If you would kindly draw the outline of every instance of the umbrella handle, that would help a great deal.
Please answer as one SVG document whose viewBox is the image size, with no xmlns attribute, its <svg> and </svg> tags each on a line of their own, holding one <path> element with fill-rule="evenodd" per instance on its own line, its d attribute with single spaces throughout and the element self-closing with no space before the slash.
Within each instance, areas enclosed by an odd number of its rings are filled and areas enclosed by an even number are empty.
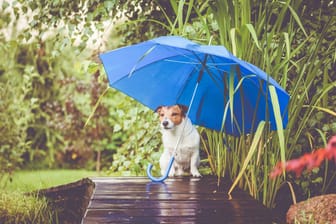
<svg viewBox="0 0 336 224">
<path fill-rule="evenodd" d="M 166 179 L 167 179 L 172 166 L 174 161 L 174 157 L 173 155 L 170 159 L 169 164 L 167 168 L 166 172 L 162 177 L 158 178 L 155 177 L 151 175 L 151 171 L 153 166 L 152 164 L 149 164 L 147 168 L 147 174 L 150 179 L 154 182 L 162 182 Z"/>
</svg>

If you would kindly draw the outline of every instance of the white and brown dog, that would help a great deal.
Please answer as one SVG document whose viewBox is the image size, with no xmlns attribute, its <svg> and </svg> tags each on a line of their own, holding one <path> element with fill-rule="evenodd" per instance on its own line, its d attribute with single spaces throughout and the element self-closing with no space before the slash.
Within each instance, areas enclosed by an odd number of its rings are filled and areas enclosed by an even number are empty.
<svg viewBox="0 0 336 224">
<path fill-rule="evenodd" d="M 169 176 L 180 176 L 184 174 L 184 172 L 190 169 L 190 172 L 193 177 L 201 177 L 198 168 L 200 161 L 199 150 L 200 138 L 199 134 L 197 130 L 192 124 L 189 118 L 186 117 L 187 107 L 182 105 L 175 105 L 171 106 L 162 106 L 157 109 L 158 114 L 159 114 L 162 138 L 164 149 L 163 153 L 160 158 L 160 162 L 161 174 L 164 175 L 168 167 L 170 159 L 173 155 L 178 139 L 181 137 L 174 156 L 175 159 L 172 167 L 170 171 Z"/>
</svg>

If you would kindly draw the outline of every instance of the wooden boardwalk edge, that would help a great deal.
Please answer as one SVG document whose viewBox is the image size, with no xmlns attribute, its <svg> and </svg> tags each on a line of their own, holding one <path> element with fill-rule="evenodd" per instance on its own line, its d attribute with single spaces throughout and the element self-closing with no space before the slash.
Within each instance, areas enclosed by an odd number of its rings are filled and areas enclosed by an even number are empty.
<svg viewBox="0 0 336 224">
<path fill-rule="evenodd" d="M 219 187 L 217 185 L 217 177 L 189 178 L 190 177 L 177 178 L 169 178 L 163 183 L 153 183 L 146 177 L 99 177 L 92 179 L 96 186 L 82 221 L 83 224 L 106 223 L 259 223 L 279 223 L 279 220 L 272 211 L 253 198 L 247 193 L 238 188 L 233 191 L 230 198 L 227 194 L 229 188 L 232 184 L 223 179 Z"/>
</svg>

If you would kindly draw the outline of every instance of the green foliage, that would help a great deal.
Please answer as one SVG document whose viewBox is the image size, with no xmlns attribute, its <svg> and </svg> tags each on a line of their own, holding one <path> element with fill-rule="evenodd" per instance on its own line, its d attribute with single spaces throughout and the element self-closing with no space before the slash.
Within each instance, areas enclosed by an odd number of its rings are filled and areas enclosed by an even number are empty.
<svg viewBox="0 0 336 224">
<path fill-rule="evenodd" d="M 24 166 L 52 167 L 56 165 L 66 167 L 92 166 L 86 162 L 95 159 L 97 170 L 110 166 L 112 160 L 111 172 L 132 175 L 143 175 L 148 162 L 157 164 L 161 145 L 155 117 L 152 112 L 116 91 L 105 92 L 107 85 L 100 66 L 92 62 L 91 51 L 88 55 L 83 49 L 90 47 L 108 31 L 107 24 L 117 24 L 112 37 L 106 45 L 118 46 L 146 40 L 153 37 L 169 34 L 180 35 L 204 44 L 222 44 L 237 56 L 262 68 L 283 86 L 291 95 L 288 126 L 283 133 L 269 132 L 266 127 L 258 144 L 250 152 L 254 134 L 236 138 L 207 130 L 202 130 L 204 148 L 208 155 L 210 167 L 217 176 L 241 177 L 238 184 L 269 207 L 273 206 L 278 187 L 285 181 L 296 181 L 308 195 L 327 192 L 335 185 L 334 165 L 327 164 L 312 173 L 307 174 L 299 181 L 288 175 L 271 182 L 268 178 L 269 171 L 283 156 L 285 147 L 285 158 L 289 159 L 323 146 L 328 138 L 336 131 L 333 112 L 336 107 L 335 56 L 335 1 L 261 1 L 179 0 L 164 1 L 138 0 L 105 1 L 100 0 L 66 1 L 1 1 L 0 26 L 7 31 L 1 31 L 0 53 L 7 57 L 0 66 L 0 165 L 1 177 L 5 178 L 4 173 L 10 173 L 24 161 Z M 25 26 L 20 18 L 29 23 Z"/>
<path fill-rule="evenodd" d="M 56 186 L 70 183 L 87 177 L 98 176 L 100 175 L 93 171 L 81 170 L 37 170 L 33 171 L 18 171 L 13 174 L 13 181 L 10 182 L 0 181 L 0 223 L 5 224 L 39 223 L 43 224 L 48 223 L 58 223 L 57 217 L 58 217 L 53 207 L 50 206 L 50 201 L 48 201 L 44 198 L 31 193 L 27 194 L 27 192 L 36 192 L 41 189 L 50 188 Z"/>
<path fill-rule="evenodd" d="M 50 0 L 45 1 L 40 0 L 36 1 L 32 0 L 25 1 L 21 0 L 18 1 L 4 0 L 0 5 L 6 14 L 7 20 L 13 19 L 14 23 L 13 27 L 19 27 L 23 32 L 18 33 L 13 37 L 21 41 L 43 40 L 49 35 L 50 31 L 54 32 L 56 35 L 55 37 L 57 42 L 62 42 L 65 47 L 74 44 L 78 44 L 78 49 L 84 49 L 90 44 L 88 43 L 96 44 L 96 40 L 89 42 L 88 40 L 95 35 L 101 38 L 104 33 L 104 27 L 101 22 L 104 20 L 109 20 L 114 17 L 118 17 L 119 12 L 117 1 L 90 0 L 82 0 L 78 1 L 64 0 L 60 1 Z"/>
<path fill-rule="evenodd" d="M 288 90 L 291 96 L 291 101 L 289 107 L 289 120 L 286 130 L 276 133 L 270 132 L 266 129 L 255 153 L 251 158 L 245 172 L 238 185 L 249 190 L 250 194 L 257 198 L 262 198 L 264 204 L 272 208 L 277 190 L 286 177 L 271 182 L 268 178 L 268 174 L 277 161 L 291 158 L 293 153 L 298 154 L 303 153 L 302 149 L 314 149 L 312 142 L 318 145 L 319 140 L 314 136 L 330 136 L 333 132 L 330 115 L 325 113 L 315 122 L 314 117 L 317 108 L 324 108 L 324 111 L 335 107 L 335 101 L 328 100 L 327 95 L 333 96 L 335 84 L 331 78 L 334 73 L 332 68 L 335 61 L 335 55 L 333 49 L 336 43 L 330 37 L 336 17 L 319 17 L 319 21 L 324 21 L 325 26 L 317 32 L 312 29 L 307 29 L 307 21 L 314 22 L 306 11 L 317 13 L 310 1 L 283 2 L 283 1 L 260 2 L 250 1 L 170 1 L 172 11 L 167 10 L 165 6 L 160 7 L 161 13 L 166 22 L 162 22 L 162 17 L 156 16 L 152 24 L 160 24 L 164 30 L 168 29 L 170 33 L 185 36 L 203 43 L 222 44 L 230 50 L 237 56 L 262 68 Z M 252 142 L 253 135 L 236 138 L 225 136 L 227 144 L 223 144 L 220 135 L 205 131 L 206 138 L 203 142 L 209 156 L 210 165 L 214 173 L 223 175 L 228 172 L 232 180 L 236 178 L 243 165 L 246 156 L 250 154 L 249 147 Z M 319 16 L 324 12 L 329 15 L 333 14 L 331 3 L 326 1 L 319 9 Z M 322 127 L 316 130 L 314 126 L 308 127 L 307 122 L 319 123 Z M 321 118 L 326 119 L 325 123 L 320 123 Z M 232 152 L 227 152 L 226 148 L 231 148 Z M 147 33 L 156 34 L 152 30 Z M 148 29 L 155 29 L 154 25 Z M 307 141 L 306 136 L 311 136 Z M 277 149 L 281 147 L 281 152 Z"/>
<path fill-rule="evenodd" d="M 54 206 L 50 206 L 50 201 L 48 201 L 43 197 L 27 192 L 36 192 L 42 189 L 50 188 L 56 186 L 70 183 L 85 178 L 95 176 L 99 176 L 99 174 L 93 171 L 81 170 L 37 170 L 33 171 L 18 171 L 13 174 L 13 180 L 10 182 L 0 181 L 0 223 L 6 224 L 39 223 L 43 224 L 48 223 L 53 223 L 57 224 L 58 222 L 57 218 L 59 214 L 55 211 Z"/>
<path fill-rule="evenodd" d="M 276 1 L 269 3 L 260 3 L 254 7 L 253 1 L 236 4 L 237 2 L 214 1 L 213 10 L 216 19 L 219 25 L 220 42 L 232 50 L 234 54 L 259 66 L 284 86 L 290 92 L 291 100 L 289 107 L 289 120 L 286 130 L 277 139 L 273 133 L 264 132 L 264 150 L 258 152 L 250 161 L 249 169 L 245 173 L 244 178 L 239 185 L 249 190 L 250 194 L 257 198 L 263 198 L 263 202 L 268 206 L 272 206 L 277 190 L 281 183 L 280 179 L 273 181 L 268 180 L 268 173 L 276 161 L 283 160 L 286 151 L 286 159 L 291 158 L 292 152 L 300 153 L 299 148 L 309 147 L 309 141 L 305 140 L 305 136 L 316 136 L 308 133 L 315 129 L 307 129 L 307 123 L 313 120 L 315 106 L 321 105 L 321 99 L 325 99 L 327 94 L 332 94 L 332 89 L 335 85 L 330 78 L 333 71 L 331 69 L 333 52 L 329 46 L 335 46 L 335 41 L 328 41 L 328 47 L 324 49 L 324 40 L 328 39 L 327 31 L 332 22 L 328 22 L 320 33 L 311 32 L 311 36 L 307 37 L 303 23 L 294 9 L 300 8 L 300 2 L 292 4 Z M 221 166 L 222 170 L 228 171 L 232 179 L 237 176 L 237 170 L 241 169 L 245 156 L 249 154 L 249 140 L 247 144 L 244 136 L 236 141 L 229 136 L 227 140 L 235 153 L 232 159 L 225 152 L 221 158 L 225 161 L 226 167 Z M 325 81 L 315 86 L 316 74 L 322 73 Z M 325 129 L 326 132 L 321 132 L 317 135 L 332 135 L 332 129 Z M 312 43 L 313 38 L 321 41 Z M 334 105 L 334 102 L 330 102 L 329 106 Z M 324 112 L 323 117 L 329 117 Z M 329 121 L 321 125 L 329 124 Z M 309 139 L 317 142 L 319 140 Z M 282 151 L 280 155 L 278 148 Z M 297 44 L 299 40 L 302 44 Z M 259 170 L 261 166 L 263 171 Z"/>
<path fill-rule="evenodd" d="M 248 152 L 241 167 L 239 172 L 236 177 L 234 182 L 231 187 L 228 193 L 229 194 L 231 193 L 234 188 L 238 183 L 244 174 L 252 158 L 259 147 L 258 146 L 260 143 L 264 127 L 265 127 L 265 122 L 263 121 L 259 123 L 259 124 L 255 134 L 250 145 L 250 147 L 247 152 Z M 254 186 L 253 182 L 251 185 L 253 185 L 250 187 L 254 187 Z M 251 193 L 251 188 L 250 191 Z"/>
<path fill-rule="evenodd" d="M 103 105 L 99 107 L 92 123 L 85 129 L 84 124 L 92 106 L 106 87 L 106 81 L 102 80 L 96 68 L 83 59 L 87 55 L 78 55 L 71 46 L 66 47 L 52 38 L 44 42 L 35 42 L 20 45 L 15 41 L 4 41 L 1 48 L 3 54 L 8 55 L 8 59 L 1 67 L 1 100 L 0 104 L 1 132 L 0 140 L 1 144 L 1 174 L 10 173 L 23 162 L 25 167 L 35 168 L 58 167 L 86 167 L 88 160 L 93 160 L 96 149 L 102 151 L 109 148 L 105 147 L 110 140 L 108 133 L 109 124 L 104 121 L 104 116 L 108 116 L 107 109 Z M 111 155 L 109 161 L 104 162 L 111 162 Z"/>
<path fill-rule="evenodd" d="M 131 128 L 125 135 L 118 127 L 114 128 L 114 121 L 122 122 L 124 117 L 114 114 L 114 106 L 120 101 L 119 92 L 114 99 L 102 97 L 102 103 L 95 108 L 97 102 L 107 87 L 105 75 L 100 75 L 101 67 L 87 60 L 91 54 L 79 54 L 79 50 L 68 44 L 69 36 L 65 35 L 63 31 L 58 32 L 55 36 L 31 38 L 31 42 L 19 46 L 19 42 L 29 38 L 20 35 L 25 35 L 27 30 L 20 30 L 13 25 L 14 32 L 11 38 L 18 41 L 4 41 L 3 54 L 8 56 L 8 60 L 1 66 L 2 80 L 1 97 L 7 100 L 1 102 L 1 108 L 6 106 L 5 110 L 1 110 L 2 127 L 1 132 L 9 130 L 8 134 L 17 141 L 6 138 L 5 133 L 1 135 L 3 164 L 4 174 L 13 171 L 6 166 L 17 167 L 17 163 L 23 161 L 25 167 L 33 168 L 62 167 L 92 167 L 89 162 L 96 159 L 96 169 L 99 170 L 110 166 L 113 153 L 122 146 L 126 148 L 124 142 L 136 135 L 140 142 L 138 146 L 133 143 L 129 148 L 135 146 L 138 152 L 138 160 L 141 156 L 142 145 L 147 144 L 149 140 L 145 140 L 146 135 L 140 125 L 143 121 L 139 121 L 139 127 L 133 132 Z M 44 9 L 51 11 L 55 9 L 46 6 L 76 7 L 70 2 L 38 2 L 24 1 L 16 5 L 5 1 L 2 6 L 10 13 L 14 13 L 18 17 L 10 17 L 15 25 L 19 17 L 29 16 L 25 13 L 35 8 L 33 20 L 28 22 L 35 22 L 35 26 L 29 27 L 29 31 L 37 29 L 41 35 L 49 26 L 57 25 L 59 14 L 55 14 L 54 20 L 49 20 L 48 13 L 36 14 Z M 68 8 L 64 8 L 64 21 L 71 23 L 80 18 L 70 16 Z M 30 146 L 19 152 L 9 147 L 5 140 L 15 147 Z M 85 127 L 83 126 L 94 109 L 94 113 Z M 24 74 L 26 82 L 22 82 L 20 73 Z M 147 160 L 141 160 L 142 166 L 147 166 Z M 91 10 L 85 15 L 90 17 Z M 120 110 L 128 110 L 128 108 L 120 108 Z M 13 84 L 11 79 L 18 81 Z M 158 143 L 153 143 L 154 149 Z M 17 132 L 14 136 L 11 132 Z M 125 98 L 126 103 L 130 100 Z M 123 123 L 121 127 L 126 128 Z M 10 93 L 10 97 L 5 96 Z M 15 135 L 20 135 L 18 139 Z"/>
<path fill-rule="evenodd" d="M 8 172 L 10 174 L 22 165 L 22 159 L 21 157 L 29 147 L 30 143 L 26 141 L 27 135 L 26 133 L 30 123 L 34 120 L 34 116 L 31 110 L 37 107 L 35 98 L 28 98 L 29 92 L 33 90 L 33 87 L 31 83 L 32 79 L 30 75 L 31 70 L 28 66 L 20 73 L 9 65 L 8 71 L 2 66 L 2 73 L 0 77 L 0 129 L 1 133 L 0 138 L 0 182 Z M 17 43 L 13 41 L 14 42 L 4 43 L 0 43 L 1 54 L 6 55 L 11 55 L 11 51 L 17 49 Z"/>
<path fill-rule="evenodd" d="M 110 112 L 109 121 L 113 126 L 113 130 L 112 135 L 122 136 L 121 143 L 113 157 L 113 161 L 110 170 L 111 172 L 115 172 L 124 175 L 144 175 L 149 162 L 150 163 L 157 164 L 159 160 L 160 155 L 159 151 L 161 146 L 161 139 L 157 120 L 157 116 L 154 116 L 154 112 L 126 96 L 111 89 L 109 96 L 106 97 L 114 103 L 113 108 Z"/>
<path fill-rule="evenodd" d="M 85 167 L 87 162 L 93 158 L 95 151 L 97 154 L 109 149 L 106 144 L 110 139 L 109 133 L 111 128 L 106 120 L 108 113 L 108 108 L 102 104 L 97 107 L 90 123 L 84 127 L 85 122 L 90 112 L 98 100 L 99 96 L 103 93 L 106 88 L 106 82 L 101 79 L 99 70 L 94 70 L 94 74 L 90 74 L 90 69 L 84 68 L 87 77 L 82 77 L 74 75 L 70 77 L 63 78 L 59 80 L 60 84 L 59 88 L 63 95 L 56 100 L 45 105 L 44 111 L 49 115 L 50 120 L 48 126 L 60 135 L 61 143 L 63 153 L 58 150 L 59 161 L 59 166 L 75 168 Z M 97 159 L 96 169 L 99 171 L 101 167 L 100 158 Z M 56 147 L 54 144 L 49 147 Z"/>
</svg>

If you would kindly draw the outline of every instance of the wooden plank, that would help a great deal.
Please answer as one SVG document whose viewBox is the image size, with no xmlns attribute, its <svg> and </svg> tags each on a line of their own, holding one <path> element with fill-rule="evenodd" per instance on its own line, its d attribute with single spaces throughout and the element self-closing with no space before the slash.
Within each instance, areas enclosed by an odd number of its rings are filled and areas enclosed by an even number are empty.
<svg viewBox="0 0 336 224">
<path fill-rule="evenodd" d="M 89 216 L 92 212 L 92 217 L 95 216 L 99 218 L 113 214 L 113 216 L 120 217 L 128 218 L 135 217 L 177 217 L 212 217 L 230 219 L 234 220 L 237 219 L 250 219 L 248 220 L 255 219 L 260 220 L 264 219 L 261 212 L 254 213 L 251 217 L 251 213 L 237 212 L 233 212 L 233 210 L 211 209 L 186 208 L 183 209 L 179 208 L 154 209 L 136 209 L 131 208 L 127 209 L 118 209 L 110 210 L 112 209 L 104 210 L 102 209 L 98 211 L 88 211 Z M 228 215 L 227 214 L 228 211 L 232 212 L 232 214 Z"/>
<path fill-rule="evenodd" d="M 114 191 L 119 193 L 124 192 L 143 192 L 160 193 L 158 192 L 167 193 L 182 193 L 184 192 L 189 193 L 193 193 L 202 194 L 202 191 L 209 195 L 209 192 L 226 195 L 231 184 L 223 184 L 218 187 L 216 185 L 217 182 L 212 179 L 207 178 L 200 182 L 191 180 L 187 185 L 186 182 L 189 179 L 176 179 L 176 182 L 168 181 L 165 183 L 156 183 L 148 182 L 148 179 L 142 179 L 136 178 L 137 181 L 131 185 L 129 184 L 129 180 L 127 177 L 125 183 L 121 182 L 119 177 L 117 181 L 101 182 L 96 183 L 97 194 L 113 194 Z M 246 193 L 242 191 L 234 191 L 231 195 L 237 195 L 242 193 L 245 195 Z M 110 184 L 114 184 L 112 189 Z M 212 182 L 208 182 L 208 180 L 212 180 Z"/>
<path fill-rule="evenodd" d="M 111 200 L 107 199 L 103 200 L 99 200 L 93 199 L 91 202 L 90 209 L 109 209 L 130 208 L 130 207 L 134 208 L 138 208 L 153 209 L 157 208 L 157 204 L 163 201 L 141 200 L 134 200 L 136 201 L 126 200 L 113 199 Z M 214 201 L 214 200 L 191 201 L 179 200 L 169 200 L 169 203 L 161 203 L 160 206 L 162 208 L 180 207 L 185 208 L 192 208 L 196 207 L 203 208 L 223 208 L 232 207 L 236 206 L 237 208 L 237 201 L 231 201 L 225 202 L 218 200 Z M 251 201 L 241 200 L 238 206 L 246 207 L 251 205 Z M 254 206 L 249 210 L 259 210 L 263 207 L 258 206 Z"/>
<path fill-rule="evenodd" d="M 226 181 L 222 181 L 220 186 L 217 186 L 217 179 L 213 177 L 195 178 L 181 178 L 169 179 L 163 183 L 151 183 L 147 177 L 116 177 L 111 178 L 93 178 L 96 187 L 88 208 L 82 222 L 86 224 L 101 223 L 272 223 L 275 219 L 271 211 L 255 200 L 245 192 L 237 188 L 232 194 L 229 198 L 227 193 L 231 183 Z"/>
<path fill-rule="evenodd" d="M 121 199 L 142 200 L 150 199 L 153 200 L 192 200 L 196 201 L 205 200 L 223 200 L 218 195 L 200 194 L 190 193 L 189 195 L 188 193 L 182 194 L 181 193 L 177 194 L 171 193 L 173 194 L 165 194 L 161 193 L 151 194 L 136 193 L 138 194 L 132 193 L 134 194 L 121 193 L 119 194 L 116 192 L 112 194 L 106 194 L 104 195 L 100 194 L 95 195 L 95 199 L 112 199 L 116 198 Z"/>
<path fill-rule="evenodd" d="M 133 213 L 128 214 L 115 212 L 100 211 L 92 214 L 88 213 L 88 217 L 84 223 L 210 223 L 208 224 L 217 223 L 236 223 L 251 224 L 255 223 L 262 224 L 271 224 L 272 222 L 270 218 L 267 219 L 259 214 L 254 214 L 247 216 L 237 216 L 227 215 L 227 213 L 212 212 L 204 213 L 192 213 L 184 215 L 177 214 L 176 216 L 169 216 L 166 214 L 161 215 L 153 213 L 152 215 L 144 216 L 134 216 Z"/>
</svg>

